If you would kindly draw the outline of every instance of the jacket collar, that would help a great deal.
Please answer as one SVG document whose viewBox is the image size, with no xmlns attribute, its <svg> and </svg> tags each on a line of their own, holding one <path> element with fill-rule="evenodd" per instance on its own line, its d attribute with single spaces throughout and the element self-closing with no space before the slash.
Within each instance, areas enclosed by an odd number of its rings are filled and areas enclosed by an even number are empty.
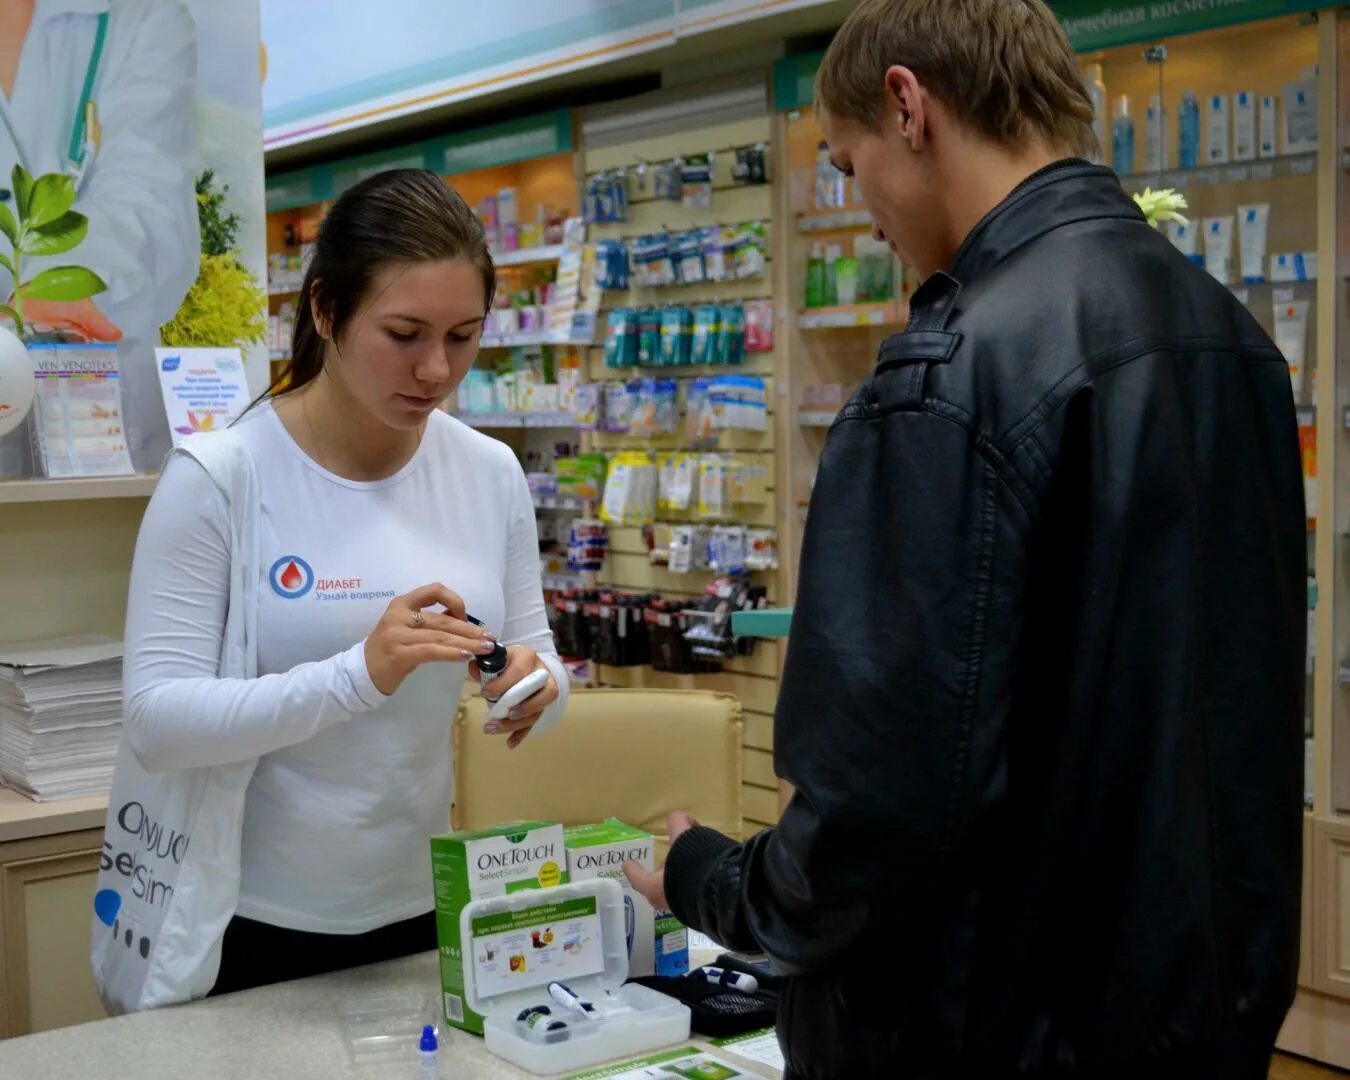
<svg viewBox="0 0 1350 1080">
<path fill-rule="evenodd" d="M 1119 218 L 1145 221 L 1144 215 L 1121 187 L 1116 175 L 1109 169 L 1077 159 L 1067 159 L 1048 166 L 1029 177 L 982 219 L 962 244 L 947 273 L 964 287 L 1020 248 L 1059 227 L 1085 220 Z"/>
</svg>

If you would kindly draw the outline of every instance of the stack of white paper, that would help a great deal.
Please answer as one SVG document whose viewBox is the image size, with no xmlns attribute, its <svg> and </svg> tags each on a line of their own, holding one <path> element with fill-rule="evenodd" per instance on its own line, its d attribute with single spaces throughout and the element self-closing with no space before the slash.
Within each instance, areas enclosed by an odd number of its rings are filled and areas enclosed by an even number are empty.
<svg viewBox="0 0 1350 1080">
<path fill-rule="evenodd" d="M 105 794 L 110 786 L 122 724 L 121 643 L 104 637 L 90 636 L 0 646 L 0 782 L 40 802 Z"/>
</svg>

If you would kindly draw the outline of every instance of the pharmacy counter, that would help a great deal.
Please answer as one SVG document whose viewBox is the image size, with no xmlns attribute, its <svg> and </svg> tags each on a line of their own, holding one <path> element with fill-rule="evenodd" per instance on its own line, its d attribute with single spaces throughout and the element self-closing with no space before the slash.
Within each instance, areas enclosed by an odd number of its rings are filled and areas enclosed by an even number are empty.
<svg viewBox="0 0 1350 1080">
<path fill-rule="evenodd" d="M 0 786 L 0 843 L 45 836 L 103 828 L 108 800 L 106 796 L 51 802 L 34 802 L 16 791 Z"/>
<path fill-rule="evenodd" d="M 341 1077 L 416 1080 L 418 1062 L 358 1070 L 349 1061 L 338 1013 L 347 1002 L 382 995 L 424 994 L 433 1002 L 439 983 L 436 954 L 428 953 L 403 960 L 217 998 L 187 1006 L 107 1020 L 23 1038 L 0 1041 L 0 1077 L 96 1080 L 256 1080 L 285 1077 L 289 1080 L 333 1080 Z M 443 1080 L 506 1080 L 530 1075 L 488 1054 L 480 1038 L 448 1029 L 440 1054 Z M 724 1049 L 715 1053 L 742 1066 L 746 1076 L 775 1077 L 779 1074 L 766 1066 L 744 1063 Z M 681 1045 L 699 1045 L 697 1037 Z"/>
</svg>

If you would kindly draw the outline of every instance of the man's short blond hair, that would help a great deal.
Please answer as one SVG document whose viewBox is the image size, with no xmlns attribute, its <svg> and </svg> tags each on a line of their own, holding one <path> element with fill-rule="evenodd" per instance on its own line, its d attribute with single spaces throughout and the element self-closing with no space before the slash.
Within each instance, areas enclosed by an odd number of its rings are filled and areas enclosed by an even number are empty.
<svg viewBox="0 0 1350 1080">
<path fill-rule="evenodd" d="M 831 114 L 875 129 L 882 120 L 885 74 L 894 64 L 909 68 L 969 128 L 1010 148 L 1036 134 L 1067 153 L 1090 155 L 1097 145 L 1092 125 L 1093 111 L 1077 62 L 1064 31 L 1043 0 L 862 0 L 837 33 L 825 56 L 817 78 L 817 103 Z"/>
</svg>

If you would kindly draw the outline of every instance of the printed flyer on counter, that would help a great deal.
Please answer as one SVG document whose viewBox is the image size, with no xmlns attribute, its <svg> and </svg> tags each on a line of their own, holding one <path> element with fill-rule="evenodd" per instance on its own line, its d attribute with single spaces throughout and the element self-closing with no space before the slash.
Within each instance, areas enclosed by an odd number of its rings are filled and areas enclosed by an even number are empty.
<svg viewBox="0 0 1350 1080">
<path fill-rule="evenodd" d="M 595 975 L 605 970 L 601 920 L 594 896 L 553 904 L 539 905 L 520 911 L 487 915 L 471 920 L 471 944 L 477 992 L 484 999 L 513 991 L 522 986 L 532 986 Z"/>
<path fill-rule="evenodd" d="M 709 1054 L 697 1047 L 691 1046 L 638 1060 L 632 1061 L 569 1077 L 568 1080 L 658 1080 L 758 1080 L 754 1074 L 746 1073 L 727 1062 Z"/>
<path fill-rule="evenodd" d="M 785 1069 L 785 1060 L 775 1030 L 771 1028 L 743 1035 L 713 1040 L 714 1046 L 744 1059 L 767 1065 L 780 1070 Z"/>
</svg>

